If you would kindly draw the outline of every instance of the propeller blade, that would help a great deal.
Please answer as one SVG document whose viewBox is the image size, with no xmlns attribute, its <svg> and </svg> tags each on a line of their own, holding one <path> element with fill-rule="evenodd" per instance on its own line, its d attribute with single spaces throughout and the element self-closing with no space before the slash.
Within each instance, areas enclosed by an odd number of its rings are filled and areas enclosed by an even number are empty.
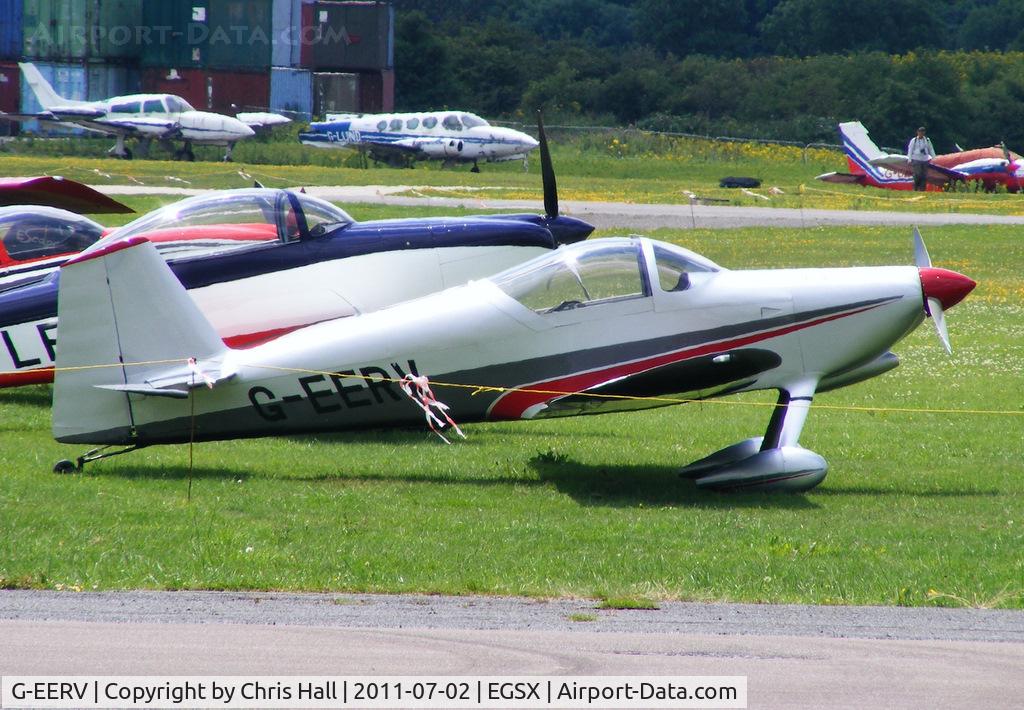
<svg viewBox="0 0 1024 710">
<path fill-rule="evenodd" d="M 944 311 L 941 302 L 936 298 L 927 298 L 928 310 L 936 329 L 938 335 L 947 353 L 951 355 L 952 351 L 951 345 L 944 315 Z"/>
<path fill-rule="evenodd" d="M 945 308 L 952 308 L 971 292 L 977 284 L 967 276 L 945 269 L 932 267 L 927 249 L 916 225 L 913 233 L 914 241 L 915 262 L 919 271 L 924 299 L 924 307 L 926 314 L 932 318 L 939 338 L 948 354 L 952 355 L 952 349 L 944 314 Z"/>
<path fill-rule="evenodd" d="M 915 225 L 913 231 L 913 237 L 915 265 L 919 268 L 924 268 L 931 267 L 932 263 L 923 239 L 917 226 Z"/>
<path fill-rule="evenodd" d="M 1010 153 L 1004 141 L 1000 141 L 1000 146 L 1004 154 L 1004 158 L 1009 166 L 1012 161 Z"/>
<path fill-rule="evenodd" d="M 559 212 L 556 180 L 552 164 L 542 117 L 542 112 L 538 110 L 538 120 L 539 146 L 541 161 L 541 170 L 544 194 L 544 208 L 546 216 L 550 219 L 557 217 Z"/>
</svg>

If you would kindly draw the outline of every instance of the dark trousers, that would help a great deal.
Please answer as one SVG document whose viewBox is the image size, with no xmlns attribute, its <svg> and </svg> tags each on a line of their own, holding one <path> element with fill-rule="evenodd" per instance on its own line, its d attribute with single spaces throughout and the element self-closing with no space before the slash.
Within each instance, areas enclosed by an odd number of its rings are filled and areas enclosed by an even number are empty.
<svg viewBox="0 0 1024 710">
<path fill-rule="evenodd" d="M 911 161 L 913 171 L 914 191 L 925 191 L 927 184 L 927 168 L 929 163 L 926 161 Z"/>
</svg>

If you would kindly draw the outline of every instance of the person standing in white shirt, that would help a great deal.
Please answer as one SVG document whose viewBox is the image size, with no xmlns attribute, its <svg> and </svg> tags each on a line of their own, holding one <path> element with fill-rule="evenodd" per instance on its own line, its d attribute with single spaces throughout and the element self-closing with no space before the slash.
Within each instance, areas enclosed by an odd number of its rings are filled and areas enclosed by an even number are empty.
<svg viewBox="0 0 1024 710">
<path fill-rule="evenodd" d="M 916 136 L 911 139 L 907 147 L 907 157 L 911 162 L 915 191 L 925 191 L 927 184 L 927 168 L 929 163 L 936 155 L 930 139 L 925 136 L 925 126 L 917 129 Z"/>
</svg>

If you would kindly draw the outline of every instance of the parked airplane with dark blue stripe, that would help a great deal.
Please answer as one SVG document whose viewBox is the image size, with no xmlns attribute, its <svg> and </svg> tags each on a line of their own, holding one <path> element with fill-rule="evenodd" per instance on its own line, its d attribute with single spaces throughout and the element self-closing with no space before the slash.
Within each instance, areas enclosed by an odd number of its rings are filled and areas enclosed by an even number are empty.
<svg viewBox="0 0 1024 710">
<path fill-rule="evenodd" d="M 226 344 L 242 348 L 271 340 L 295 329 L 332 319 L 369 312 L 493 274 L 563 245 L 586 239 L 594 228 L 581 220 L 559 215 L 554 177 L 545 143 L 542 154 L 546 215 L 517 214 L 355 221 L 342 208 L 302 193 L 264 188 L 211 192 L 158 209 L 111 233 L 85 250 L 84 255 L 102 249 L 112 242 L 134 237 L 152 241 Z M 56 347 L 58 272 L 52 272 L 0 292 L 0 387 L 52 381 Z"/>
<path fill-rule="evenodd" d="M 473 162 L 473 172 L 479 172 L 478 161 L 495 162 L 527 159 L 528 153 L 539 145 L 537 140 L 525 133 L 509 128 L 492 126 L 485 120 L 471 113 L 457 111 L 375 114 L 328 114 L 326 121 L 311 123 L 311 131 L 299 135 L 300 143 L 322 148 L 347 148 L 363 151 L 376 161 L 404 167 L 414 160 L 442 159 L 447 164 Z"/>
</svg>

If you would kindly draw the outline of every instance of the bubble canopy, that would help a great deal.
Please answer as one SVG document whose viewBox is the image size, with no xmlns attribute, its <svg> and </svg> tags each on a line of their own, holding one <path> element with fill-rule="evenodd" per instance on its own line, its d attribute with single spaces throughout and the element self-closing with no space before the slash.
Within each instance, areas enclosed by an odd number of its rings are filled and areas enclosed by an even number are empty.
<svg viewBox="0 0 1024 710">
<path fill-rule="evenodd" d="M 177 202 L 149 213 L 112 232 L 103 242 L 137 236 L 144 236 L 157 243 L 208 239 L 246 243 L 278 241 L 284 243 L 322 236 L 353 224 L 353 219 L 345 211 L 326 201 L 301 193 L 278 189 L 251 188 L 235 190 L 213 191 Z"/>
<path fill-rule="evenodd" d="M 0 207 L 0 268 L 19 263 L 78 252 L 99 240 L 103 232 L 103 227 L 94 221 L 63 209 L 37 206 Z"/>
<path fill-rule="evenodd" d="M 492 281 L 508 295 L 539 314 L 570 310 L 596 304 L 651 296 L 652 290 L 643 238 L 629 237 L 625 238 L 607 238 L 564 246 L 492 277 Z M 686 290 L 690 287 L 692 275 L 718 272 L 722 268 L 698 254 L 677 246 L 659 242 L 650 242 L 654 260 L 655 284 L 665 292 Z"/>
</svg>

